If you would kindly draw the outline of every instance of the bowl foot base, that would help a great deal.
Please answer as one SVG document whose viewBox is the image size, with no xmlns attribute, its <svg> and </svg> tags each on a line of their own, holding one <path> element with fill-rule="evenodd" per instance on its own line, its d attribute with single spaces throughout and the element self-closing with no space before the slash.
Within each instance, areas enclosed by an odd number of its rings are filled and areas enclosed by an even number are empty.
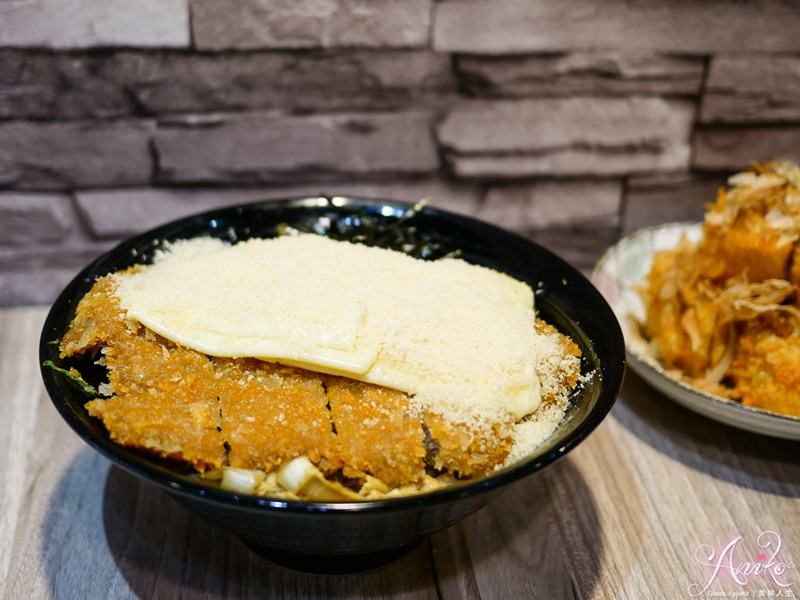
<svg viewBox="0 0 800 600">
<path fill-rule="evenodd" d="M 281 566 L 298 571 L 325 575 L 332 574 L 340 574 L 357 573 L 375 570 L 402 557 L 417 547 L 419 542 L 392 549 L 362 554 L 328 555 L 297 553 L 262 546 L 248 542 L 244 542 L 246 546 L 261 557 Z"/>
</svg>

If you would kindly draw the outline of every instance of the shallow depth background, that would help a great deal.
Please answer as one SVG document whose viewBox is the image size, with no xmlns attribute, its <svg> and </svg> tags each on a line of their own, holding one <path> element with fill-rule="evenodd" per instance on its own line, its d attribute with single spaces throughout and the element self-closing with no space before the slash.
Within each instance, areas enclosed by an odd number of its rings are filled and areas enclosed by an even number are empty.
<svg viewBox="0 0 800 600">
<path fill-rule="evenodd" d="M 354 193 L 413 201 L 431 195 L 434 205 L 474 215 L 524 233 L 586 269 L 617 236 L 650 223 L 698 218 L 726 174 L 757 160 L 800 157 L 800 4 L 792 1 L 703 0 L 603 0 L 319 0 L 312 2 L 273 0 L 16 0 L 0 2 L 0 305 L 49 302 L 78 269 L 117 240 L 178 216 L 224 204 L 304 193 Z"/>
</svg>

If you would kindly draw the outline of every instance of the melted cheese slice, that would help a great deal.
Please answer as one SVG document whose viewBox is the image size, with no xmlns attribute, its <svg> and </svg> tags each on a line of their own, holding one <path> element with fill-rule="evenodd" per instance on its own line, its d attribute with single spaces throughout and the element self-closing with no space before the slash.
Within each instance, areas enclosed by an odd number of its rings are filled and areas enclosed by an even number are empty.
<svg viewBox="0 0 800 600">
<path fill-rule="evenodd" d="M 313 234 L 269 239 L 254 239 L 231 246 L 208 238 L 175 242 L 159 253 L 154 264 L 135 273 L 117 275 L 117 295 L 128 316 L 170 340 L 208 355 L 224 357 L 253 357 L 386 386 L 409 393 L 419 405 L 461 422 L 475 417 L 496 419 L 504 412 L 518 419 L 534 411 L 540 403 L 539 383 L 534 370 L 537 355 L 533 295 L 529 286 L 501 273 L 455 259 L 421 261 L 395 251 L 330 240 Z"/>
</svg>

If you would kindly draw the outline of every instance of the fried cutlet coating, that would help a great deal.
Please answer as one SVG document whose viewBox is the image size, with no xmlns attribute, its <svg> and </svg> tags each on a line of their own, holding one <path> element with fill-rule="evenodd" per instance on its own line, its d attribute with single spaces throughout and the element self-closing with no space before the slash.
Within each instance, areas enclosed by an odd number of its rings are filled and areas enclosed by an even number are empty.
<svg viewBox="0 0 800 600">
<path fill-rule="evenodd" d="M 123 445 L 145 449 L 161 456 L 187 461 L 200 470 L 222 466 L 225 455 L 223 443 L 208 390 L 214 379 L 214 369 L 205 357 L 189 350 L 167 345 L 143 327 L 124 321 L 113 291 L 113 281 L 107 277 L 100 279 L 78 305 L 75 318 L 62 342 L 62 355 L 67 356 L 103 347 L 102 357 L 109 374 L 109 386 L 116 394 L 110 398 L 99 398 L 86 403 L 87 412 L 103 421 L 115 441 Z"/>
<path fill-rule="evenodd" d="M 326 386 L 334 423 L 338 433 L 340 456 L 351 469 L 345 475 L 359 477 L 358 471 L 371 474 L 391 486 L 399 486 L 420 481 L 424 475 L 426 465 L 440 471 L 447 471 L 462 477 L 471 477 L 486 474 L 504 462 L 512 446 L 511 418 L 502 423 L 468 423 L 454 422 L 427 410 L 421 419 L 410 404 L 408 395 L 402 392 L 337 377 L 326 378 Z"/>
<path fill-rule="evenodd" d="M 122 311 L 114 294 L 114 283 L 112 277 L 108 276 L 97 279 L 90 292 L 81 299 L 76 309 L 76 314 L 61 342 L 60 348 L 62 357 L 85 353 L 88 350 L 94 350 L 113 339 L 122 339 L 129 331 L 129 327 L 123 319 Z"/>
<path fill-rule="evenodd" d="M 420 419 L 412 414 L 408 396 L 401 392 L 339 377 L 326 377 L 325 382 L 332 419 L 336 427 L 339 453 L 346 467 L 344 474 L 349 477 L 359 477 L 363 472 L 378 478 L 391 487 L 415 483 L 421 480 L 425 473 L 425 456 L 424 437 Z"/>
<path fill-rule="evenodd" d="M 694 246 L 684 239 L 675 249 L 661 251 L 656 254 L 647 281 L 647 287 L 641 291 L 648 309 L 644 328 L 657 353 L 665 363 L 678 368 L 691 377 L 701 377 L 719 358 L 719 349 L 726 342 L 725 331 L 717 332 L 718 307 L 715 300 L 719 293 L 718 287 L 711 284 L 704 272 L 722 272 L 717 261 L 697 252 Z"/>
<path fill-rule="evenodd" d="M 684 258 L 695 250 L 683 239 L 676 249 L 658 252 L 654 257 L 651 269 L 647 276 L 647 285 L 641 291 L 645 303 L 648 308 L 644 325 L 644 329 L 661 359 L 668 364 L 676 366 L 686 371 L 690 374 L 694 374 L 701 370 L 695 366 L 698 361 L 705 368 L 706 358 L 693 352 L 688 334 L 681 324 L 682 317 L 686 307 L 682 297 L 680 287 L 677 282 L 687 280 L 687 274 L 681 273 L 687 263 Z"/>
<path fill-rule="evenodd" d="M 306 456 L 328 476 L 341 472 L 346 478 L 361 479 L 370 474 L 393 488 L 421 482 L 428 466 L 464 478 L 486 474 L 504 462 L 513 444 L 513 420 L 496 423 L 455 423 L 429 410 L 422 415 L 405 392 L 252 359 L 213 358 L 173 344 L 137 323 L 125 319 L 114 291 L 114 275 L 99 279 L 77 307 L 76 315 L 62 341 L 62 357 L 89 352 L 99 354 L 109 373 L 109 383 L 101 387 L 115 395 L 86 403 L 89 413 L 101 419 L 117 443 L 188 462 L 201 471 L 226 465 L 270 472 L 294 457 Z M 537 333 L 555 339 L 561 355 L 549 368 L 554 369 L 553 386 L 573 388 L 579 378 L 580 351 L 573 341 L 537 319 Z M 543 389 L 543 402 L 555 401 L 555 395 Z"/>
<path fill-rule="evenodd" d="M 703 237 L 699 247 L 700 254 L 715 257 L 718 272 L 704 272 L 703 276 L 723 279 L 745 274 L 749 281 L 757 282 L 769 279 L 785 279 L 790 268 L 790 260 L 800 233 L 800 206 L 797 201 L 797 187 L 800 182 L 800 169 L 790 163 L 774 162 L 754 166 L 752 171 L 737 174 L 729 179 L 730 189 L 719 189 L 716 202 L 708 208 L 704 225 Z"/>
<path fill-rule="evenodd" d="M 577 357 L 581 357 L 581 352 L 579 347 L 572 339 L 558 331 L 555 327 L 544 321 L 537 318 L 534 322 L 534 329 L 538 335 L 556 336 L 558 342 L 562 349 L 561 354 Z M 577 381 L 580 372 L 573 369 L 566 374 L 571 380 L 571 383 L 567 383 L 568 387 L 573 387 Z"/>
<path fill-rule="evenodd" d="M 103 420 L 112 438 L 120 444 L 145 449 L 161 456 L 183 460 L 201 470 L 228 465 L 272 470 L 288 459 L 304 454 L 330 471 L 338 464 L 324 392 L 319 375 L 256 360 L 212 359 L 195 351 L 177 346 L 135 323 L 125 320 L 114 292 L 113 277 L 100 278 L 78 305 L 76 316 L 62 342 L 62 355 L 67 356 L 102 347 L 103 361 L 109 372 L 109 389 L 115 394 L 111 398 L 91 400 L 86 406 L 89 413 Z"/>
<path fill-rule="evenodd" d="M 746 405 L 789 414 L 800 415 L 800 337 L 781 331 L 780 328 L 754 321 L 747 324 L 739 339 L 735 357 L 729 371 L 731 378 L 736 382 L 732 395 Z"/>
<path fill-rule="evenodd" d="M 656 253 L 647 280 L 647 287 L 641 291 L 647 310 L 644 328 L 658 357 L 667 367 L 677 368 L 682 376 L 701 389 L 767 409 L 800 416 L 797 388 L 800 381 L 794 374 L 800 372 L 800 340 L 800 307 L 798 295 L 800 280 L 800 168 L 786 161 L 758 165 L 729 179 L 730 188 L 719 190 L 716 203 L 708 207 L 701 240 L 695 245 L 683 239 L 676 248 Z"/>
<path fill-rule="evenodd" d="M 208 398 L 209 383 L 214 379 L 213 369 L 203 357 L 181 348 L 167 348 L 159 343 L 136 336 L 131 336 L 107 348 L 105 356 L 108 369 L 110 387 L 116 392 L 112 398 L 94 400 L 85 405 L 89 413 L 103 420 L 113 439 L 124 445 L 143 448 L 165 457 L 185 460 L 201 470 L 222 467 L 225 455 L 222 438 L 214 410 L 214 402 Z"/>
<path fill-rule="evenodd" d="M 113 439 L 122 444 L 147 450 L 163 456 L 185 460 L 201 470 L 226 465 L 271 471 L 295 456 L 305 455 L 328 474 L 344 466 L 346 476 L 372 475 L 393 486 L 418 482 L 424 475 L 426 450 L 421 420 L 411 415 L 407 394 L 337 377 L 326 377 L 327 392 L 320 374 L 250 359 L 213 359 L 189 349 L 180 348 L 134 323 L 125 321 L 113 291 L 113 278 L 100 279 L 79 304 L 76 316 L 62 343 L 65 356 L 103 347 L 104 361 L 109 370 L 109 387 L 116 395 L 87 402 L 89 413 L 103 420 Z M 463 425 L 451 425 L 439 418 L 433 427 L 440 438 L 440 464 L 455 467 L 464 475 L 482 473 L 500 463 L 507 455 L 509 443 L 504 439 L 498 444 Z M 468 453 L 479 448 L 473 459 Z"/>
<path fill-rule="evenodd" d="M 784 238 L 780 232 L 767 226 L 764 215 L 748 212 L 729 225 L 719 226 L 707 224 L 704 228 L 704 240 L 699 251 L 717 257 L 722 270 L 720 276 L 724 278 L 735 276 L 742 273 L 746 273 L 750 281 L 759 281 L 775 278 L 785 278 L 794 246 L 793 242 Z"/>
<path fill-rule="evenodd" d="M 541 360 L 537 366 L 537 373 L 541 384 L 542 404 L 548 404 L 561 401 L 578 383 L 580 378 L 581 358 L 581 351 L 579 347 L 572 339 L 558 331 L 555 327 L 540 319 L 535 319 L 534 328 L 537 334 L 554 343 L 556 347 L 555 351 L 549 353 L 548 360 Z"/>
<path fill-rule="evenodd" d="M 228 455 L 230 466 L 251 469 L 262 469 L 268 472 L 273 471 L 286 461 L 299 456 L 306 456 L 324 472 L 329 472 L 341 466 L 322 381 L 319 375 L 299 369 L 295 369 L 252 359 L 215 359 L 217 377 L 214 387 L 219 398 L 223 433 L 230 448 Z"/>
<path fill-rule="evenodd" d="M 505 421 L 497 423 L 453 423 L 435 413 L 427 412 L 424 417 L 425 424 L 436 449 L 430 458 L 434 469 L 452 473 L 460 478 L 466 478 L 486 474 L 504 462 L 513 445 L 512 430 L 513 421 L 510 417 Z"/>
</svg>

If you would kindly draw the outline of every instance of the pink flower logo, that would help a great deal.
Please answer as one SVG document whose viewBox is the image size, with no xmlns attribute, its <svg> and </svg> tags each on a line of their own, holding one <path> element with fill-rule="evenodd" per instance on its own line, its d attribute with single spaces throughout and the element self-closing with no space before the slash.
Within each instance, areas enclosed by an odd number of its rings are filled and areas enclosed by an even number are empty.
<svg viewBox="0 0 800 600">
<path fill-rule="evenodd" d="M 782 539 L 777 532 L 769 530 L 760 533 L 756 540 L 758 547 L 764 550 L 757 554 L 755 561 L 738 561 L 734 552 L 742 539 L 741 535 L 733 539 L 718 553 L 712 546 L 705 544 L 698 546 L 694 554 L 695 559 L 701 564 L 711 568 L 711 574 L 704 586 L 694 583 L 689 585 L 687 590 L 690 596 L 695 597 L 705 593 L 722 572 L 728 572 L 736 583 L 743 586 L 755 578 L 767 578 L 775 585 L 781 588 L 788 588 L 791 584 L 788 577 L 787 570 L 792 568 L 781 560 L 779 556 L 782 545 Z"/>
</svg>

